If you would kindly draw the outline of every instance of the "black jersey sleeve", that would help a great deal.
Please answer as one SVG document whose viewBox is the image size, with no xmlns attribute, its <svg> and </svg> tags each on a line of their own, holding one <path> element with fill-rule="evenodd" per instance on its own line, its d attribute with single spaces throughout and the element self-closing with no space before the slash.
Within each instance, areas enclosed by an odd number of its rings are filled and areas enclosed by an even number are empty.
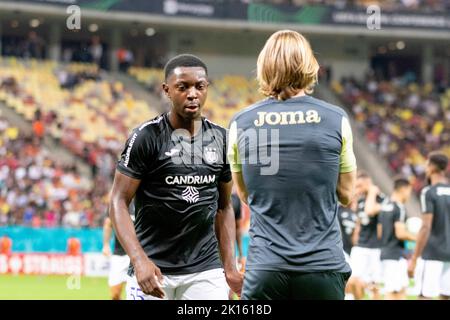
<svg viewBox="0 0 450 320">
<path fill-rule="evenodd" d="M 434 212 L 434 203 L 433 198 L 432 189 L 428 187 L 427 187 L 423 189 L 421 193 L 421 205 L 422 213 L 429 213 L 433 214 Z"/>
<path fill-rule="evenodd" d="M 400 209 L 401 210 L 398 206 L 394 206 L 393 215 L 393 220 L 394 224 L 397 222 L 403 222 L 401 218 L 401 213 Z"/>
<path fill-rule="evenodd" d="M 153 139 L 151 133 L 143 127 L 134 129 L 129 138 L 128 138 L 117 165 L 117 170 L 122 173 L 130 177 L 137 179 L 142 179 L 149 170 L 149 166 L 152 162 L 153 154 L 154 156 Z"/>
</svg>

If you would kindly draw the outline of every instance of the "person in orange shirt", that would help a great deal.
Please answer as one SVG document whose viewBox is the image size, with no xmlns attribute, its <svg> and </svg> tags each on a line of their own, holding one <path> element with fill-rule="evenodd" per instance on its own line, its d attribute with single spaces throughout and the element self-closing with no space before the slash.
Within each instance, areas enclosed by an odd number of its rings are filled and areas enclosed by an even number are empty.
<svg viewBox="0 0 450 320">
<path fill-rule="evenodd" d="M 68 248 L 67 251 L 69 255 L 79 255 L 81 252 L 81 243 L 79 239 L 77 238 L 71 237 L 73 238 L 69 238 L 67 244 L 68 244 Z"/>
<path fill-rule="evenodd" d="M 12 250 L 12 241 L 8 236 L 4 236 L 0 238 L 0 254 L 6 255 L 10 255 Z"/>
</svg>

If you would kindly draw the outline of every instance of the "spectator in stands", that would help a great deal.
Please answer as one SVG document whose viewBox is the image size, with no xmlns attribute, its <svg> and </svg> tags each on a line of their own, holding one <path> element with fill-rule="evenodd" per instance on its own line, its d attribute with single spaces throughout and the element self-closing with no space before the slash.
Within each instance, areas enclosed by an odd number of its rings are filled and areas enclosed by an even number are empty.
<svg viewBox="0 0 450 320">
<path fill-rule="evenodd" d="M 103 48 L 99 36 L 95 35 L 96 36 L 93 36 L 91 40 L 91 44 L 89 48 L 89 52 L 91 57 L 91 61 L 97 65 L 99 67 L 101 67 L 101 65 L 103 54 Z"/>
<path fill-rule="evenodd" d="M 24 52 L 23 54 L 25 58 L 32 58 L 41 59 L 45 56 L 43 55 L 45 43 L 43 39 L 34 31 L 30 31 L 26 40 L 24 44 Z"/>
<path fill-rule="evenodd" d="M 42 114 L 40 110 L 41 109 L 37 109 L 35 113 L 34 119 L 32 125 L 33 132 L 34 136 L 40 140 L 40 142 L 43 138 L 45 133 L 44 123 L 42 120 Z"/>
<path fill-rule="evenodd" d="M 361 82 L 351 78 L 343 79 L 339 85 L 335 85 L 335 90 L 340 93 L 345 101 L 350 104 L 354 115 L 359 124 L 360 129 L 364 131 L 367 139 L 380 154 L 384 156 L 393 172 L 400 172 L 404 175 L 411 177 L 414 190 L 418 193 L 425 184 L 425 155 L 432 150 L 443 148 L 445 153 L 450 154 L 450 90 L 441 93 L 430 85 L 420 86 L 413 82 L 411 75 L 407 74 L 403 77 L 398 77 L 390 81 L 377 81 L 372 76 L 368 76 Z"/>
</svg>

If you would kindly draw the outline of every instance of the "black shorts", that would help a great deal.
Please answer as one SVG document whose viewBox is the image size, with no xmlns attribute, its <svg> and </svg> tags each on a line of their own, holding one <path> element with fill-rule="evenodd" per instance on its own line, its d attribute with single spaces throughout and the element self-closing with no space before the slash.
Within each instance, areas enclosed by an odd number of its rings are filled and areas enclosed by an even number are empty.
<svg viewBox="0 0 450 320">
<path fill-rule="evenodd" d="M 243 300 L 283 300 L 287 299 L 304 300 L 343 300 L 345 296 L 345 286 L 352 272 L 345 273 L 328 271 L 324 272 L 314 272 L 308 273 L 302 272 L 280 271 L 271 271 L 253 270 L 251 271 L 246 271 L 244 281 L 242 297 Z"/>
</svg>

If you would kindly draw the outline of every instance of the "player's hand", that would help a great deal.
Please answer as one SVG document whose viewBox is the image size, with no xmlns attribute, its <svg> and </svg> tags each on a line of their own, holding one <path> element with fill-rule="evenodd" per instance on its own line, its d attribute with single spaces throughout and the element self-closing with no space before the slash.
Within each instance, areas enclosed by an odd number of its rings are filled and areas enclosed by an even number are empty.
<svg viewBox="0 0 450 320">
<path fill-rule="evenodd" d="M 103 246 L 102 253 L 102 254 L 107 257 L 111 256 L 111 250 L 109 246 Z"/>
<path fill-rule="evenodd" d="M 379 187 L 375 185 L 371 185 L 369 188 L 368 192 L 374 194 L 378 195 L 380 192 L 380 191 Z"/>
<path fill-rule="evenodd" d="M 241 272 L 243 272 L 245 267 L 245 258 L 243 257 L 239 257 L 237 260 L 238 270 Z"/>
<path fill-rule="evenodd" d="M 242 273 L 241 273 L 235 269 L 229 272 L 225 272 L 225 277 L 228 284 L 231 290 L 240 296 L 241 294 L 243 282 L 244 277 Z"/>
<path fill-rule="evenodd" d="M 415 277 L 414 276 L 415 271 L 416 267 L 417 260 L 414 258 L 413 258 L 409 261 L 408 268 L 408 276 L 411 278 Z"/>
<path fill-rule="evenodd" d="M 161 286 L 163 279 L 162 273 L 158 267 L 149 259 L 146 257 L 137 261 L 134 265 L 136 278 L 139 285 L 143 293 L 159 298 L 164 298 L 165 294 Z"/>
</svg>

